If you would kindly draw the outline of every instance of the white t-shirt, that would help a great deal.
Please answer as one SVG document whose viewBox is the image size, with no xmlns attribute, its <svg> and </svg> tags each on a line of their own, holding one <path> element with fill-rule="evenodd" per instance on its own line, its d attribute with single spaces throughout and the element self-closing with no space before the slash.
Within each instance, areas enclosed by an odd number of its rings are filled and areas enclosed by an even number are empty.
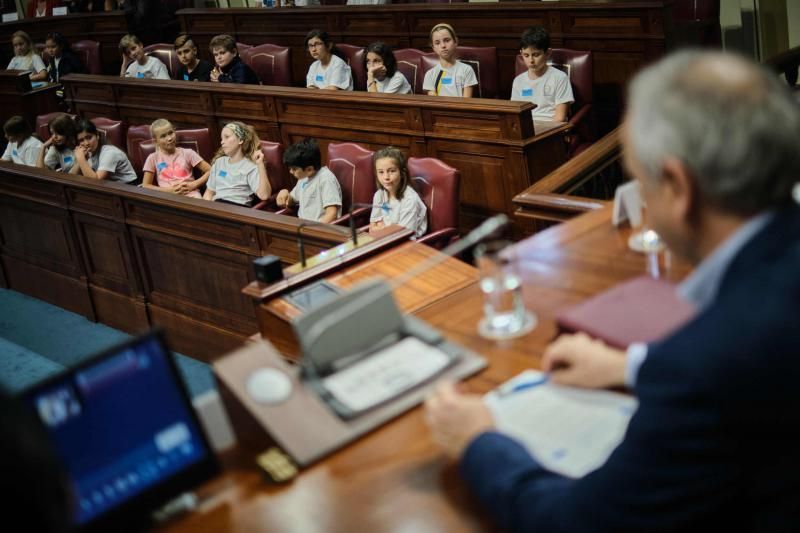
<svg viewBox="0 0 800 533">
<path fill-rule="evenodd" d="M 35 166 L 43 143 L 35 137 L 30 136 L 19 145 L 15 142 L 9 142 L 2 156 L 2 160 L 7 161 L 12 161 L 13 163 L 30 166 Z"/>
<path fill-rule="evenodd" d="M 109 179 L 125 183 L 136 182 L 137 176 L 126 154 L 114 145 L 108 144 L 104 144 L 101 148 L 98 153 L 92 155 L 90 163 L 92 168 L 95 172 L 102 170 L 110 173 Z"/>
<path fill-rule="evenodd" d="M 390 2 L 387 0 L 347 0 L 346 5 L 375 5 L 386 4 Z"/>
<path fill-rule="evenodd" d="M 528 101 L 538 105 L 532 112 L 533 118 L 539 120 L 552 120 L 556 110 L 556 105 L 575 102 L 570 81 L 566 73 L 549 65 L 544 74 L 535 80 L 529 78 L 527 70 L 513 79 L 511 101 Z"/>
<path fill-rule="evenodd" d="M 297 6 L 301 7 L 312 6 L 320 5 L 320 0 L 294 0 L 294 5 Z"/>
<path fill-rule="evenodd" d="M 322 166 L 312 178 L 304 178 L 300 179 L 290 193 L 293 200 L 299 204 L 298 217 L 302 219 L 318 221 L 325 213 L 325 207 L 337 205 L 337 218 L 341 216 L 342 194 L 340 185 L 334 174 L 325 166 Z"/>
<path fill-rule="evenodd" d="M 229 156 L 221 156 L 212 165 L 207 187 L 214 192 L 213 200 L 223 200 L 246 206 L 250 204 L 252 195 L 256 193 L 260 183 L 259 168 L 253 161 L 246 157 L 235 163 L 231 163 Z"/>
<path fill-rule="evenodd" d="M 58 150 L 55 146 L 51 145 L 45 155 L 44 162 L 46 167 L 52 169 L 60 168 L 64 172 L 69 172 L 76 162 L 73 150 L 65 147 L 63 150 Z"/>
<path fill-rule="evenodd" d="M 38 54 L 30 54 L 26 56 L 14 56 L 11 60 L 7 68 L 15 70 L 33 71 L 33 72 L 38 73 L 46 69 L 44 62 Z"/>
<path fill-rule="evenodd" d="M 436 81 L 440 71 L 445 70 L 440 80 L 438 94 L 440 96 L 451 96 L 462 97 L 464 88 L 477 85 L 478 81 L 474 71 L 470 66 L 457 60 L 452 69 L 443 69 L 440 63 L 437 63 L 435 67 L 427 71 L 424 78 L 423 89 L 426 91 L 436 91 Z"/>
<path fill-rule="evenodd" d="M 387 191 L 382 188 L 375 192 L 373 199 L 373 206 L 379 205 L 387 207 L 373 207 L 370 218 L 370 222 L 376 222 L 383 219 L 384 225 L 399 225 L 414 231 L 416 238 L 424 235 L 427 230 L 427 208 L 416 191 L 411 186 L 407 186 L 404 192 L 402 200 L 390 199 Z"/>
<path fill-rule="evenodd" d="M 383 81 L 375 79 L 378 93 L 404 94 L 410 94 L 412 91 L 411 85 L 406 78 L 400 71 L 396 71 L 394 75 L 390 78 L 385 78 Z"/>
<path fill-rule="evenodd" d="M 149 55 L 144 66 L 135 61 L 130 64 L 126 70 L 125 77 L 140 78 L 169 80 L 170 78 L 167 68 L 158 58 Z"/>
<path fill-rule="evenodd" d="M 343 90 L 353 90 L 353 83 L 350 66 L 346 62 L 336 55 L 332 55 L 327 68 L 323 68 L 319 60 L 313 62 L 308 71 L 306 79 L 306 86 L 311 87 L 324 88 L 330 86 L 335 86 Z"/>
</svg>

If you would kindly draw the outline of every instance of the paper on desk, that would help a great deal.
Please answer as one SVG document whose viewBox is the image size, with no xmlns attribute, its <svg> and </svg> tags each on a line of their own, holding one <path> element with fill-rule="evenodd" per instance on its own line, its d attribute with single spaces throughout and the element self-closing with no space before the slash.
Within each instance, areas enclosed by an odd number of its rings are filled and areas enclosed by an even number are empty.
<svg viewBox="0 0 800 533">
<path fill-rule="evenodd" d="M 540 464 L 549 470 L 573 478 L 581 477 L 603 465 L 611 453 L 622 440 L 630 419 L 638 404 L 635 398 L 607 391 L 579 389 L 546 383 L 510 393 L 516 384 L 540 380 L 545 376 L 540 372 L 529 370 L 520 374 L 494 391 L 486 395 L 485 400 L 493 414 L 499 431 L 520 441 Z"/>
</svg>

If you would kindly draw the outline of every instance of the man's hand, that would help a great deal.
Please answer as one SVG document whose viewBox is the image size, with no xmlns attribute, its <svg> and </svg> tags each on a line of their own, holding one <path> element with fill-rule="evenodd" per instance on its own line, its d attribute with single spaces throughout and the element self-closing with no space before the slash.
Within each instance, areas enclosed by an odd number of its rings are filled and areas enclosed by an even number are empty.
<svg viewBox="0 0 800 533">
<path fill-rule="evenodd" d="M 447 381 L 439 384 L 434 395 L 425 402 L 426 419 L 434 441 L 443 448 L 444 452 L 452 459 L 458 459 L 472 440 L 482 433 L 491 430 L 494 426 L 494 420 L 482 397 L 474 394 L 463 394 L 457 391 L 455 384 Z"/>
<path fill-rule="evenodd" d="M 547 347 L 542 359 L 542 370 L 549 373 L 551 381 L 558 384 L 590 388 L 605 388 L 625 385 L 626 353 L 609 347 L 601 341 L 595 340 L 583 333 L 562 335 Z"/>
</svg>

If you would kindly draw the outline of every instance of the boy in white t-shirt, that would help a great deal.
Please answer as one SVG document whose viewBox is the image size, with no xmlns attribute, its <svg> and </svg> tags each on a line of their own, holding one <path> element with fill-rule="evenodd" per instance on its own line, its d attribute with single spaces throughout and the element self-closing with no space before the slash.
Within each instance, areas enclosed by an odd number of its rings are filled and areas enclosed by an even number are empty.
<svg viewBox="0 0 800 533">
<path fill-rule="evenodd" d="M 22 116 L 13 116 L 5 122 L 3 128 L 8 144 L 2 156 L 2 160 L 29 166 L 35 166 L 42 146 L 42 142 L 32 135 L 32 131 L 29 125 Z"/>
<path fill-rule="evenodd" d="M 326 167 L 321 165 L 321 156 L 317 142 L 312 139 L 306 139 L 291 146 L 286 150 L 283 160 L 288 167 L 290 173 L 299 181 L 291 191 L 284 189 L 279 192 L 276 198 L 277 205 L 281 207 L 288 207 L 295 204 L 299 204 L 298 217 L 302 219 L 313 220 L 325 223 L 329 223 L 341 216 L 342 196 L 341 188 L 338 181 L 332 172 Z"/>
<path fill-rule="evenodd" d="M 513 80 L 511 100 L 516 101 L 530 101 L 538 106 L 532 111 L 532 115 L 535 120 L 562 122 L 567 120 L 570 105 L 574 100 L 571 84 L 568 76 L 563 72 L 547 64 L 550 54 L 550 40 L 548 32 L 542 26 L 534 26 L 526 30 L 522 35 L 520 45 L 520 52 L 528 69 Z"/>
<path fill-rule="evenodd" d="M 136 36 L 128 34 L 121 39 L 119 45 L 120 52 L 122 53 L 122 67 L 120 73 L 120 77 L 125 77 L 153 79 L 162 79 L 167 80 L 171 79 L 167 67 L 156 57 L 149 56 L 145 53 L 143 44 Z"/>
</svg>

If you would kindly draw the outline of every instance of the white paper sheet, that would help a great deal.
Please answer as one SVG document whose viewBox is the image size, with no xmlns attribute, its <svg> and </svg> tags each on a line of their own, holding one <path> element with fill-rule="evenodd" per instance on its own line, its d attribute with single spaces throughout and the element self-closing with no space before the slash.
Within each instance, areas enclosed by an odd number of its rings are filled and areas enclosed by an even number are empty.
<svg viewBox="0 0 800 533">
<path fill-rule="evenodd" d="M 499 431 L 521 441 L 537 461 L 549 470 L 573 478 L 581 477 L 603 465 L 616 447 L 623 439 L 628 423 L 638 404 L 634 397 L 608 391 L 580 389 L 555 385 L 547 382 L 544 374 L 531 370 L 522 373 L 492 392 L 486 395 L 485 399 L 494 416 Z"/>
</svg>

